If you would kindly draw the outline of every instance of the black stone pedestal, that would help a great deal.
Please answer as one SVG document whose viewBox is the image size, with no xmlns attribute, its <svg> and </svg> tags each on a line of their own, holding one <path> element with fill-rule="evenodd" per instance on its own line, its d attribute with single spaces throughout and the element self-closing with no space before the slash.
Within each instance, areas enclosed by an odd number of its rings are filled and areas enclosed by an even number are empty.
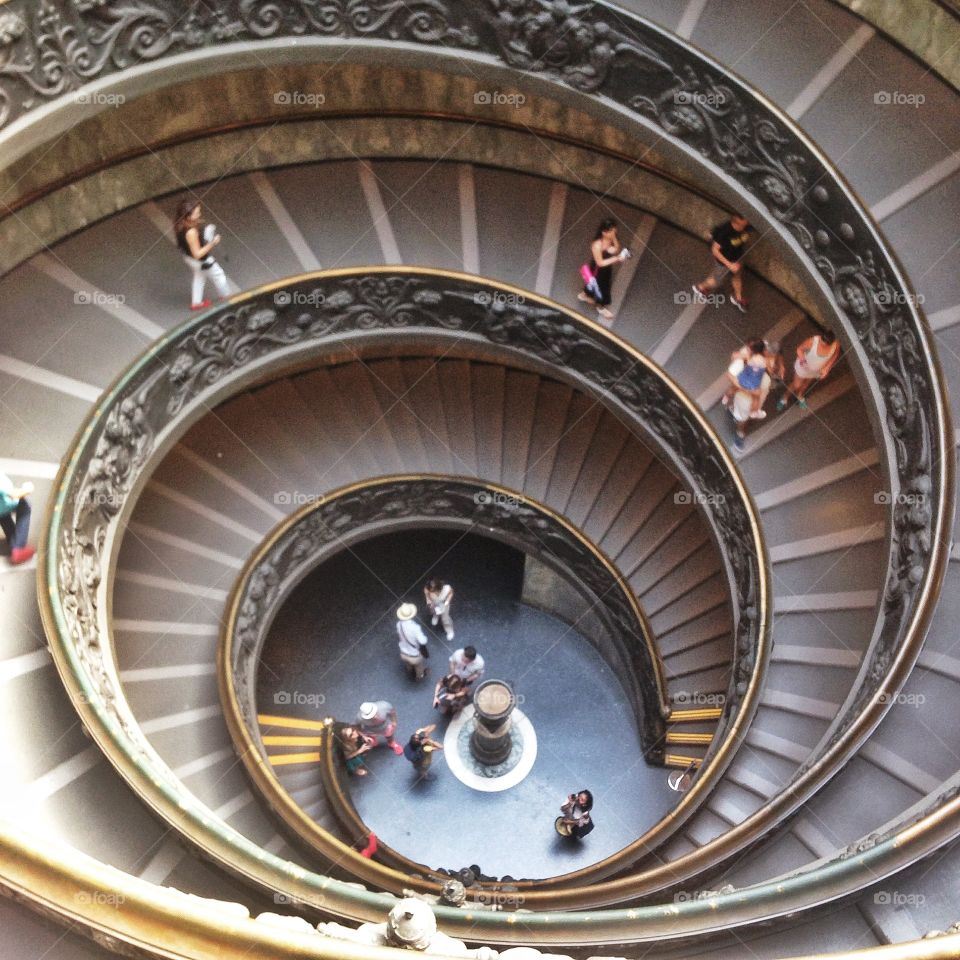
<svg viewBox="0 0 960 960">
<path fill-rule="evenodd" d="M 516 698 L 509 684 L 504 681 L 492 679 L 481 682 L 474 692 L 473 699 L 475 710 L 476 725 L 470 741 L 470 749 L 473 756 L 479 763 L 490 766 L 502 763 L 510 754 L 512 746 L 511 731 L 511 715 L 516 705 Z"/>
</svg>

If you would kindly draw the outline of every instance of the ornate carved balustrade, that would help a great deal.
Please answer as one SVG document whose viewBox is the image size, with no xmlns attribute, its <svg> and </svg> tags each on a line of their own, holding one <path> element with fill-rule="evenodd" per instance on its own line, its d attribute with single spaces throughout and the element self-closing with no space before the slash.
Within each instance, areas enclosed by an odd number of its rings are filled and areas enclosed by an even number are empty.
<svg viewBox="0 0 960 960">
<path fill-rule="evenodd" d="M 539 560 L 570 581 L 599 622 L 603 635 L 587 636 L 625 688 L 635 715 L 647 760 L 661 763 L 667 710 L 662 698 L 662 668 L 655 640 L 632 591 L 616 569 L 591 542 L 552 511 L 519 492 L 448 476 L 400 476 L 378 478 L 330 492 L 287 518 L 249 559 L 233 592 L 221 636 L 218 658 L 221 702 L 239 757 L 258 792 L 295 835 L 335 865 L 350 864 L 378 886 L 402 891 L 392 874 L 383 873 L 340 843 L 302 811 L 272 772 L 257 722 L 257 671 L 262 649 L 277 611 L 304 577 L 334 555 L 368 538 L 403 529 L 454 529 L 493 537 Z M 353 837 L 359 835 L 357 818 L 329 769 L 329 761 L 320 759 L 334 815 Z M 443 880 L 426 867 L 390 852 L 375 859 L 399 871 L 428 877 L 424 888 L 436 895 Z"/>
<path fill-rule="evenodd" d="M 116 674 L 108 619 L 111 570 L 124 524 L 141 485 L 167 449 L 210 406 L 284 367 L 362 352 L 439 352 L 502 357 L 588 390 L 656 444 L 697 495 L 726 565 L 736 623 L 730 689 L 716 744 L 694 786 L 671 815 L 630 848 L 649 848 L 682 823 L 733 757 L 755 708 L 768 648 L 768 589 L 763 548 L 752 506 L 729 456 L 695 406 L 649 361 L 593 323 L 528 293 L 463 275 L 416 269 L 381 268 L 316 274 L 253 292 L 186 324 L 164 337 L 111 389 L 92 416 L 61 476 L 44 559 L 50 590 L 44 606 L 58 664 L 91 733 L 120 770 L 159 811 L 210 854 L 271 888 L 326 883 L 262 852 L 251 858 L 252 845 L 196 802 L 183 802 L 184 790 L 142 734 L 127 704 Z M 632 645 L 643 660 L 645 720 L 661 722 L 668 709 L 656 660 L 646 643 Z M 636 629 L 636 608 L 622 607 L 612 612 L 611 626 L 623 633 Z M 588 588 L 600 589 L 597 571 L 577 568 Z M 612 860 L 595 869 L 609 871 L 630 861 Z M 544 892 L 526 898 L 550 906 L 550 894 Z M 352 895 L 345 889 L 344 907 L 349 914 Z M 265 583 L 254 584 L 261 600 Z"/>
<path fill-rule="evenodd" d="M 637 894 L 696 875 L 734 855 L 805 801 L 816 787 L 848 760 L 885 713 L 913 664 L 943 578 L 954 502 L 953 438 L 931 342 L 908 284 L 865 209 L 818 150 L 776 109 L 688 45 L 640 19 L 600 3 L 575 8 L 558 0 L 491 0 L 468 4 L 374 2 L 355 6 L 320 7 L 304 0 L 226 0 L 215 7 L 182 7 L 171 0 L 116 0 L 30 3 L 14 0 L 0 8 L 0 138 L 29 140 L 31 122 L 75 104 L 72 90 L 110 91 L 167 60 L 172 67 L 187 57 L 290 37 L 365 50 L 422 55 L 436 67 L 457 70 L 458 58 L 516 69 L 512 83 L 549 85 L 607 115 L 660 132 L 679 155 L 699 158 L 706 173 L 742 196 L 745 207 L 774 227 L 833 311 L 863 392 L 874 400 L 882 461 L 891 481 L 890 550 L 883 600 L 857 685 L 825 739 L 793 784 L 749 820 L 691 857 L 687 866 L 649 873 L 648 882 L 628 888 Z M 156 390 L 189 411 L 197 381 L 213 383 L 276 332 L 264 314 L 235 311 L 186 349 L 175 378 L 138 368 L 131 393 L 83 436 L 101 449 L 73 457 L 63 479 L 86 473 L 84 490 L 63 491 L 55 518 L 46 571 L 62 590 L 45 615 L 63 665 L 89 676 L 80 710 L 90 726 L 102 734 L 127 736 L 132 763 L 150 753 L 115 698 L 115 678 L 98 624 L 103 569 L 119 514 L 136 487 L 138 471 L 159 440 L 143 409 Z M 890 871 L 955 836 L 960 827 L 960 804 L 951 796 L 905 834 L 779 887 L 774 900 L 758 887 L 748 897 L 720 898 L 708 912 L 686 902 L 673 907 L 672 930 L 720 928 L 710 916 L 741 922 L 827 900 L 868 883 L 867 869 Z M 633 917 L 609 915 L 604 929 L 653 936 L 657 926 L 643 909 Z M 372 895 L 337 890 L 331 895 L 346 914 L 370 915 Z M 109 495 L 118 488 L 120 500 L 97 503 L 97 517 L 85 513 L 77 496 Z M 583 348 L 559 335 L 549 352 L 557 359 Z M 570 916 L 548 936 L 576 940 L 576 919 Z M 375 329 L 383 322 L 378 313 L 353 304 Z M 176 802 L 164 781 L 157 783 L 157 797 Z M 309 324 L 284 345 L 290 349 L 309 331 Z M 549 920 L 538 918 L 530 923 L 545 933 Z M 618 881 L 616 895 L 627 895 L 626 881 Z M 536 321 L 514 320 L 515 332 Z M 620 389 L 615 376 L 601 389 Z"/>
</svg>

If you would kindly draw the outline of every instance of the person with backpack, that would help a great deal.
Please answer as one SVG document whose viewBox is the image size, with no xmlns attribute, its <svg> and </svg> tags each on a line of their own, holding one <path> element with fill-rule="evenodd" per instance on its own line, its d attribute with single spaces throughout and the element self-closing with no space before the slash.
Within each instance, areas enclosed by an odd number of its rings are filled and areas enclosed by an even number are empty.
<svg viewBox="0 0 960 960">
<path fill-rule="evenodd" d="M 594 830 L 594 825 L 591 814 L 593 803 L 592 793 L 588 790 L 582 790 L 575 794 L 569 794 L 566 800 L 560 807 L 563 815 L 555 819 L 555 830 L 562 836 L 575 839 L 581 839 Z"/>
</svg>

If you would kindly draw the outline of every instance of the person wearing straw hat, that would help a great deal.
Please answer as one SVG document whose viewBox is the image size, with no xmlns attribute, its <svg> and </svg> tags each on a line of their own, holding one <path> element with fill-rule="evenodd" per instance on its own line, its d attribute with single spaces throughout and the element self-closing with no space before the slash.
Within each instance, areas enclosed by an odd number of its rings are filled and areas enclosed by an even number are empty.
<svg viewBox="0 0 960 960">
<path fill-rule="evenodd" d="M 428 640 L 421 626 L 413 620 L 418 612 L 416 606 L 411 603 L 404 603 L 397 609 L 397 623 L 398 645 L 400 658 L 410 675 L 417 681 L 422 680 L 426 673 L 426 658 L 429 657 Z"/>
<path fill-rule="evenodd" d="M 361 730 L 365 735 L 374 737 L 377 744 L 384 743 L 390 747 L 397 756 L 403 752 L 402 746 L 393 738 L 397 725 L 397 712 L 395 708 L 390 702 L 383 700 L 373 702 L 365 702 L 360 705 L 358 721 Z"/>
</svg>

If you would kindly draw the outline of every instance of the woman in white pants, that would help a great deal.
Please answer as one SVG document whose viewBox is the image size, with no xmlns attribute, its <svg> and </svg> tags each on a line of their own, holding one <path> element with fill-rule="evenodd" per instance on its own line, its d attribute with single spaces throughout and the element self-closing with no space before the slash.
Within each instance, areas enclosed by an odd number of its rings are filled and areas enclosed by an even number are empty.
<svg viewBox="0 0 960 960">
<path fill-rule="evenodd" d="M 212 224 L 203 225 L 201 219 L 201 205 L 189 199 L 181 202 L 175 223 L 176 241 L 185 261 L 193 272 L 191 298 L 191 310 L 205 309 L 211 305 L 211 301 L 203 297 L 207 275 L 212 280 L 221 299 L 225 299 L 231 292 L 224 271 L 211 254 L 212 249 L 221 241 Z"/>
<path fill-rule="evenodd" d="M 449 612 L 454 594 L 453 587 L 439 578 L 431 578 L 424 587 L 424 593 L 427 606 L 432 615 L 431 624 L 436 627 L 438 620 L 442 623 L 447 640 L 452 641 L 455 636 L 451 617 Z"/>
</svg>

